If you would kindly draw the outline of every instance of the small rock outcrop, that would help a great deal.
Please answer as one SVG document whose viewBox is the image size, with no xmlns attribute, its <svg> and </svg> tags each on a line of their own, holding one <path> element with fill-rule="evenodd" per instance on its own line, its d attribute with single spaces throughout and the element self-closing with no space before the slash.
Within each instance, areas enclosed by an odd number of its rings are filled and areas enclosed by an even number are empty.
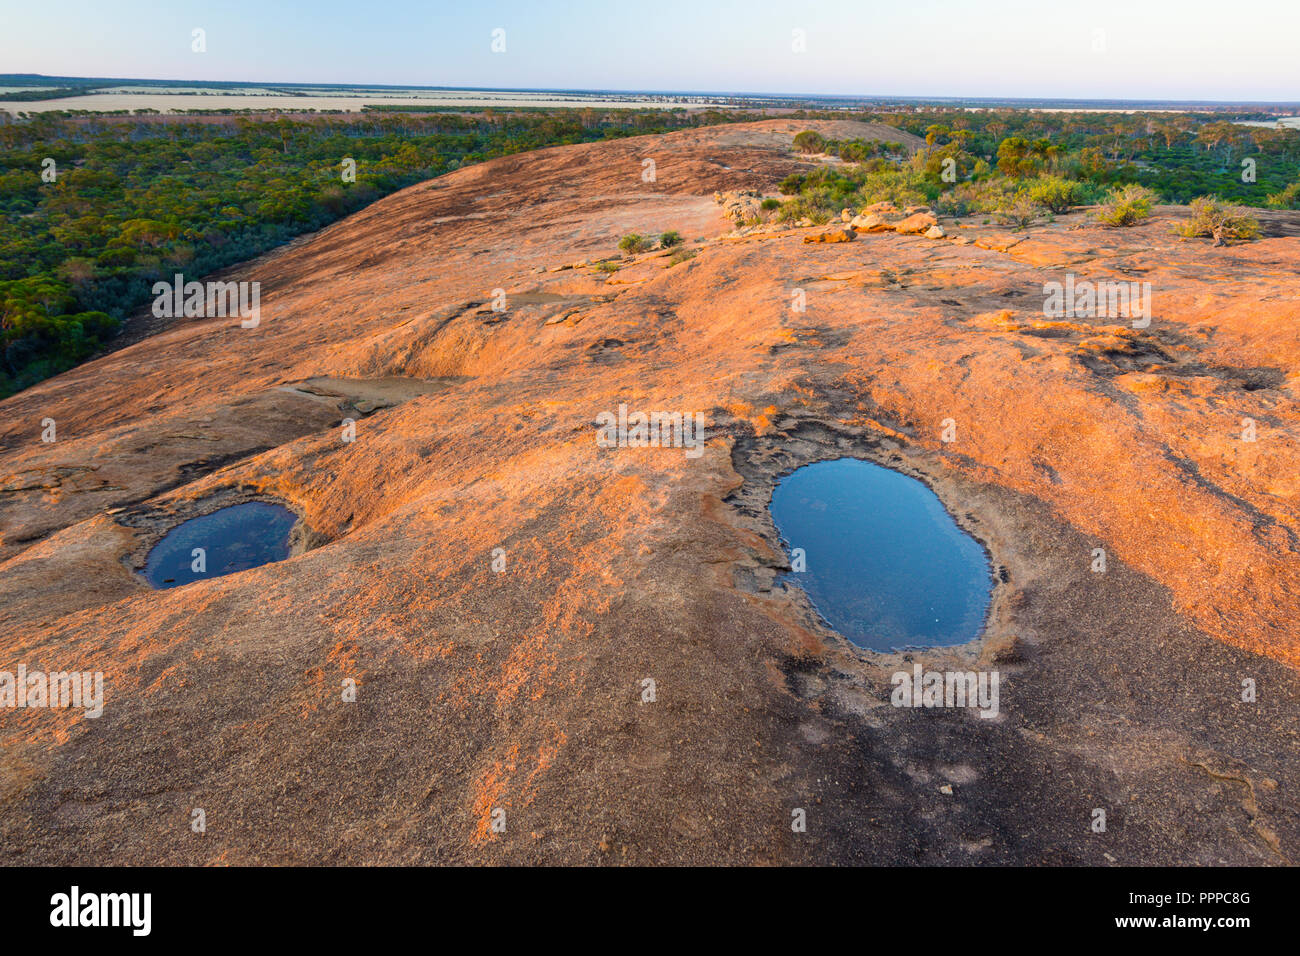
<svg viewBox="0 0 1300 956">
<path fill-rule="evenodd" d="M 722 206 L 723 215 L 738 226 L 748 221 L 759 217 L 761 212 L 762 193 L 754 190 L 715 192 L 713 197 L 715 202 Z"/>
</svg>

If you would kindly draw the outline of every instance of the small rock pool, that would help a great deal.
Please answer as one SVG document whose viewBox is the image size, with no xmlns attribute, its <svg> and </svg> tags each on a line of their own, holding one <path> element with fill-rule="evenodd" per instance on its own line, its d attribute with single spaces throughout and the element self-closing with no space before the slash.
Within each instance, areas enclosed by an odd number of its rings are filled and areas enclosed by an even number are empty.
<svg viewBox="0 0 1300 956">
<path fill-rule="evenodd" d="M 802 587 L 825 622 L 858 646 L 879 652 L 963 644 L 979 636 L 991 601 L 992 573 L 984 548 L 956 524 L 936 495 L 924 483 L 896 471 L 859 459 L 846 458 L 807 464 L 779 481 L 772 495 L 771 513 L 795 569 L 783 578 Z M 796 549 L 802 549 L 805 569 L 800 571 Z"/>
<path fill-rule="evenodd" d="M 258 501 L 251 501 L 233 505 L 181 523 L 166 534 L 148 554 L 142 574 L 153 588 L 162 589 L 177 587 L 197 580 L 221 576 L 288 558 L 291 552 L 290 536 L 298 517 L 282 505 Z"/>
</svg>

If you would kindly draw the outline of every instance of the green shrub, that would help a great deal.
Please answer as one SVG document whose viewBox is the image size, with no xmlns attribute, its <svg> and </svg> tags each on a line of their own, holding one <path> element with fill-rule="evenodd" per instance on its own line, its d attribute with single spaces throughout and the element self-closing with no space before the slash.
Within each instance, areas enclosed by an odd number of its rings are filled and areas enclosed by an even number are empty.
<svg viewBox="0 0 1300 956">
<path fill-rule="evenodd" d="M 893 168 L 885 170 L 866 172 L 853 200 L 842 205 L 856 209 L 882 201 L 890 201 L 901 208 L 909 206 L 927 204 L 931 198 L 931 190 L 923 175 L 913 172 Z"/>
<path fill-rule="evenodd" d="M 944 192 L 933 202 L 933 209 L 936 215 L 954 217 L 964 216 L 975 210 L 969 203 L 968 197 L 958 188 Z"/>
<path fill-rule="evenodd" d="M 1146 219 L 1150 216 L 1152 206 L 1158 198 L 1157 194 L 1144 186 L 1129 184 L 1111 192 L 1095 214 L 1096 220 L 1105 225 L 1120 227 L 1132 226 Z"/>
<path fill-rule="evenodd" d="M 1008 180 L 999 178 L 975 182 L 961 183 L 949 190 L 940 194 L 933 203 L 937 215 L 960 217 L 976 213 L 992 213 L 1008 203 L 1017 191 L 1014 184 Z"/>
<path fill-rule="evenodd" d="M 669 259 L 669 267 L 674 266 L 693 258 L 698 254 L 697 250 L 680 247 L 675 249 Z"/>
<path fill-rule="evenodd" d="M 814 131 L 808 130 L 795 135 L 793 143 L 794 148 L 801 153 L 810 154 L 824 153 L 827 144 L 825 138 Z"/>
<path fill-rule="evenodd" d="M 1015 226 L 1018 231 L 1026 228 L 1046 213 L 1045 208 L 1036 202 L 1025 192 L 1019 192 L 1002 203 L 995 212 L 995 217 L 1000 223 Z"/>
<path fill-rule="evenodd" d="M 663 249 L 668 249 L 680 245 L 683 241 L 682 237 L 678 231 L 670 230 L 661 234 L 659 238 L 659 246 Z"/>
<path fill-rule="evenodd" d="M 876 202 L 888 200 L 901 207 L 926 204 L 938 190 L 920 173 L 886 164 L 884 169 L 873 168 L 873 163 L 844 167 L 823 167 L 801 175 L 794 197 L 781 205 L 777 218 L 785 222 L 807 218 L 819 224 L 839 215 L 843 208 L 858 209 Z M 788 181 L 781 184 L 782 192 L 786 190 Z"/>
<path fill-rule="evenodd" d="M 799 194 L 804 185 L 806 178 L 803 174 L 797 173 L 792 173 L 783 179 L 778 185 L 778 191 L 784 195 L 795 195 Z"/>
<path fill-rule="evenodd" d="M 650 248 L 651 243 L 650 240 L 638 233 L 632 233 L 624 236 L 618 243 L 618 248 L 630 256 L 645 251 Z"/>
<path fill-rule="evenodd" d="M 1073 206 L 1082 204 L 1085 200 L 1085 192 L 1081 183 L 1055 176 L 1048 176 L 1029 183 L 1028 194 L 1031 200 L 1045 207 L 1053 213 L 1060 214 L 1068 212 Z"/>
<path fill-rule="evenodd" d="M 883 143 L 856 138 L 838 144 L 837 153 L 845 163 L 860 163 L 879 155 L 885 147 Z"/>
<path fill-rule="evenodd" d="M 1267 199 L 1268 205 L 1275 208 L 1292 209 L 1300 209 L 1300 181 L 1289 185 L 1279 193 L 1269 195 Z"/>
<path fill-rule="evenodd" d="M 1227 240 L 1247 241 L 1258 238 L 1261 234 L 1259 222 L 1241 209 L 1225 204 L 1216 196 L 1201 196 L 1190 202 L 1190 216 L 1188 220 L 1175 226 L 1174 232 L 1186 238 L 1213 237 L 1215 246 L 1224 245 Z"/>
<path fill-rule="evenodd" d="M 778 222 L 797 222 L 805 218 L 817 225 L 821 225 L 830 221 L 833 215 L 838 219 L 838 210 L 834 214 L 829 210 L 816 205 L 802 197 L 798 197 L 783 204 L 777 218 Z"/>
<path fill-rule="evenodd" d="M 773 197 L 762 199 L 761 208 L 765 211 L 770 211 L 776 209 L 781 205 L 781 201 Z"/>
</svg>

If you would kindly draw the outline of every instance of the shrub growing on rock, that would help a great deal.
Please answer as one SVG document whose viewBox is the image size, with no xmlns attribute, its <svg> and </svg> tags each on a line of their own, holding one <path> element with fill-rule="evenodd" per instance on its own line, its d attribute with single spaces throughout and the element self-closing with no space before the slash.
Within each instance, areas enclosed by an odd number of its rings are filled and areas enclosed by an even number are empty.
<svg viewBox="0 0 1300 956">
<path fill-rule="evenodd" d="M 1135 184 L 1131 184 L 1112 191 L 1095 214 L 1096 220 L 1101 224 L 1119 227 L 1132 226 L 1147 219 L 1150 215 L 1151 209 L 1158 197 L 1151 189 Z"/>
<path fill-rule="evenodd" d="M 826 139 L 814 131 L 806 130 L 796 135 L 793 142 L 794 148 L 801 153 L 810 154 L 815 154 L 824 152 L 826 148 Z"/>
<path fill-rule="evenodd" d="M 1259 222 L 1241 209 L 1225 204 L 1216 196 L 1203 196 L 1193 200 L 1189 207 L 1190 215 L 1188 220 L 1175 226 L 1175 232 L 1185 238 L 1210 237 L 1214 239 L 1214 246 L 1225 245 L 1227 240 L 1247 241 L 1258 238 L 1261 234 Z"/>
<path fill-rule="evenodd" d="M 1031 198 L 1027 192 L 1019 192 L 1013 197 L 1004 202 L 995 212 L 995 217 L 1001 223 L 1014 226 L 1018 231 L 1026 228 L 1046 213 L 1046 209 Z"/>
<path fill-rule="evenodd" d="M 638 233 L 631 233 L 626 235 L 619 240 L 618 248 L 627 254 L 631 255 L 643 252 L 650 248 L 651 243 L 650 240 Z"/>
<path fill-rule="evenodd" d="M 659 246 L 663 249 L 668 249 L 680 245 L 683 241 L 682 237 L 678 231 L 670 230 L 661 234 L 659 238 Z"/>
<path fill-rule="evenodd" d="M 1028 189 L 1029 199 L 1045 207 L 1053 213 L 1060 214 L 1068 212 L 1073 206 L 1082 204 L 1085 200 L 1084 186 L 1079 182 L 1055 176 L 1048 176 L 1031 183 Z"/>
</svg>

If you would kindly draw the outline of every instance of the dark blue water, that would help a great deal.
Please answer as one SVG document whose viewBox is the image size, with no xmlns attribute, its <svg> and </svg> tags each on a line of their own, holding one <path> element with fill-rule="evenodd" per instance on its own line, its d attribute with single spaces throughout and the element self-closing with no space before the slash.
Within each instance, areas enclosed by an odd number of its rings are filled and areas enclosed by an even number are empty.
<svg viewBox="0 0 1300 956">
<path fill-rule="evenodd" d="M 841 459 L 804 466 L 780 481 L 774 491 L 771 509 L 776 526 L 789 549 L 802 548 L 806 555 L 806 571 L 783 576 L 804 588 L 817 610 L 834 629 L 862 648 L 885 652 L 904 648 L 955 645 L 972 641 L 981 631 L 990 600 L 992 583 L 991 571 L 983 548 L 954 522 L 934 493 L 920 481 L 884 467 L 856 459 Z"/>
<path fill-rule="evenodd" d="M 184 522 L 165 535 L 149 553 L 143 573 L 147 581 L 155 588 L 162 589 L 177 587 L 197 580 L 221 576 L 287 558 L 290 550 L 289 534 L 297 520 L 297 515 L 280 505 L 260 502 L 248 502 L 235 505 Z M 205 570 L 194 571 L 195 548 L 204 550 Z"/>
</svg>

